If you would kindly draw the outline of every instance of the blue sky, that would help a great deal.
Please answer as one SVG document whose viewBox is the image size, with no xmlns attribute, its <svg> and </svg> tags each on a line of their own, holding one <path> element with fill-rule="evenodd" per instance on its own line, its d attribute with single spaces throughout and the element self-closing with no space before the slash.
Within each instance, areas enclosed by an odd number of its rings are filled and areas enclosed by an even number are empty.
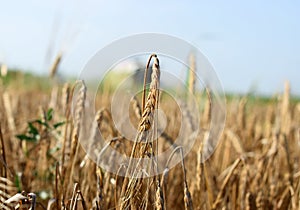
<svg viewBox="0 0 300 210">
<path fill-rule="evenodd" d="M 85 64 L 99 49 L 119 38 L 138 33 L 151 32 L 164 33 L 179 37 L 193 44 L 203 52 L 214 66 L 225 90 L 245 93 L 252 89 L 258 92 L 271 94 L 282 91 L 284 80 L 290 80 L 293 94 L 300 94 L 299 82 L 300 74 L 300 1 L 293 0 L 287 1 L 256 0 L 248 1 L 169 1 L 144 1 L 130 0 L 126 1 L 66 0 L 56 0 L 48 1 L 32 0 L 22 1 L 12 0 L 8 1 L 0 0 L 0 59 L 14 67 L 19 67 L 40 73 L 48 73 L 47 65 L 56 53 L 61 49 L 67 50 L 60 69 L 63 74 L 71 74 L 78 75 Z M 52 45 L 50 55 L 48 49 L 49 45 Z"/>
</svg>

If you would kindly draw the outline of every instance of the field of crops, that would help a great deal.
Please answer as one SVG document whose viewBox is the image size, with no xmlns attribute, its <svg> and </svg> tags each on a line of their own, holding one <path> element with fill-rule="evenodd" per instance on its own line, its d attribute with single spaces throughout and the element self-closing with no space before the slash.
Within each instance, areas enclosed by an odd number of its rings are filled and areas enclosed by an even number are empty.
<svg viewBox="0 0 300 210">
<path fill-rule="evenodd" d="M 200 124 L 195 126 L 192 119 L 188 122 L 181 122 L 181 118 L 178 114 L 178 106 L 172 104 L 159 93 L 159 65 L 154 56 L 153 69 L 150 87 L 143 97 L 139 95 L 132 99 L 129 111 L 130 121 L 137 129 L 136 142 L 129 141 L 115 127 L 110 110 L 111 94 L 104 89 L 96 96 L 97 107 L 92 126 L 85 124 L 85 112 L 88 107 L 85 102 L 88 89 L 82 81 L 62 83 L 34 78 L 29 79 L 21 75 L 9 79 L 2 77 L 0 83 L 0 200 L 1 209 L 29 208 L 34 209 L 169 209 L 241 209 L 253 210 L 278 209 L 300 209 L 300 101 L 291 97 L 289 83 L 283 84 L 282 93 L 269 98 L 263 98 L 252 96 L 228 96 L 226 106 L 227 113 L 225 126 L 216 150 L 208 160 L 203 161 L 203 151 L 209 142 L 204 142 L 207 137 L 211 114 L 211 105 L 206 98 L 201 109 Z M 186 131 L 198 125 L 200 130 L 191 151 L 174 167 L 167 167 L 173 157 L 181 158 L 183 150 L 180 146 L 173 144 L 178 135 L 177 124 L 183 124 Z M 98 166 L 95 161 L 88 158 L 80 143 L 88 135 L 90 144 L 89 153 L 100 156 L 117 169 L 118 173 L 111 173 Z M 115 152 L 107 153 L 103 150 L 108 147 L 132 158 L 148 158 L 149 171 L 140 170 L 139 164 L 134 161 L 118 165 Z M 165 130 L 155 139 L 155 127 L 153 119 L 158 106 L 165 111 L 167 123 Z M 164 160 L 165 166 L 163 173 L 151 176 L 156 169 L 155 154 L 172 147 L 169 159 Z M 98 140 L 102 137 L 105 141 L 101 151 L 97 150 Z M 193 113 L 188 110 L 181 110 L 193 119 Z M 137 176 L 120 176 L 120 174 L 133 174 Z M 103 136 L 99 137 L 98 129 Z"/>
</svg>

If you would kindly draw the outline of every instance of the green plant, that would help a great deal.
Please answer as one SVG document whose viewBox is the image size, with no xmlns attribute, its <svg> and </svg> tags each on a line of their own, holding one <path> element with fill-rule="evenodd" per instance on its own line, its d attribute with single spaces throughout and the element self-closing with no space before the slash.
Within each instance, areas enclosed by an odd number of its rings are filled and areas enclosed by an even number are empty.
<svg viewBox="0 0 300 210">
<path fill-rule="evenodd" d="M 41 131 L 45 131 L 43 133 L 47 134 L 57 130 L 59 127 L 65 124 L 65 122 L 52 122 L 53 116 L 53 110 L 52 108 L 48 109 L 48 110 L 44 119 L 38 119 L 31 121 L 30 120 L 27 124 L 27 130 L 26 132 L 22 134 L 16 135 L 17 138 L 22 141 L 24 140 L 30 142 L 36 142 L 40 140 L 43 136 Z M 38 129 L 38 127 L 39 126 L 42 128 Z"/>
</svg>

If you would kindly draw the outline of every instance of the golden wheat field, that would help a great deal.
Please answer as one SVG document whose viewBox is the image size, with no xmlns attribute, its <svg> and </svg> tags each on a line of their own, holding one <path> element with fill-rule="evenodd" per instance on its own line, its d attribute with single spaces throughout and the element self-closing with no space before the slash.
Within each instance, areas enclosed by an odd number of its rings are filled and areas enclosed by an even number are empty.
<svg viewBox="0 0 300 210">
<path fill-rule="evenodd" d="M 152 55 L 153 67 L 150 86 L 144 93 L 132 99 L 129 111 L 130 119 L 137 129 L 136 142 L 128 141 L 114 125 L 109 108 L 112 92 L 104 88 L 97 96 L 96 100 L 99 108 L 93 117 L 94 121 L 93 127 L 86 126 L 84 120 L 87 89 L 83 81 L 63 83 L 51 81 L 44 87 L 34 79 L 27 80 L 22 76 L 14 76 L 13 79 L 1 78 L 0 93 L 0 209 L 71 209 L 93 209 L 97 210 L 108 209 L 198 209 L 209 210 L 214 209 L 231 210 L 300 209 L 300 101 L 291 96 L 288 82 L 282 85 L 282 93 L 269 98 L 263 98 L 252 96 L 228 96 L 226 103 L 226 123 L 216 150 L 208 160 L 203 161 L 204 141 L 207 135 L 205 129 L 209 126 L 211 111 L 209 100 L 203 102 L 200 125 L 193 124 L 192 120 L 188 122 L 182 122 L 177 113 L 179 108 L 170 102 L 159 91 L 160 76 L 158 58 Z M 154 156 L 161 150 L 172 149 L 170 157 L 181 156 L 183 152 L 182 146 L 173 144 L 179 133 L 173 129 L 179 123 L 184 124 L 186 130 L 199 126 L 200 130 L 191 151 L 174 167 L 168 167 L 169 160 L 165 160 L 165 167 L 163 173 L 147 177 L 148 172 L 139 171 L 139 166 L 132 161 L 122 165 L 117 165 L 118 174 L 111 173 L 100 167 L 92 160 L 88 158 L 80 143 L 81 132 L 87 132 L 95 144 L 90 149 L 95 153 L 102 153 L 111 165 L 116 163 L 114 151 L 110 154 L 96 150 L 97 140 L 96 130 L 100 130 L 105 140 L 105 145 L 130 157 L 150 159 L 149 171 L 156 169 Z M 166 111 L 168 126 L 154 142 L 153 137 L 148 131 L 154 127 L 153 118 L 158 105 Z M 141 173 L 139 177 L 118 176 L 122 173 Z M 195 91 L 190 81 L 190 91 Z M 77 92 L 76 100 L 74 93 L 76 88 Z M 192 111 L 189 116 L 193 117 Z"/>
</svg>

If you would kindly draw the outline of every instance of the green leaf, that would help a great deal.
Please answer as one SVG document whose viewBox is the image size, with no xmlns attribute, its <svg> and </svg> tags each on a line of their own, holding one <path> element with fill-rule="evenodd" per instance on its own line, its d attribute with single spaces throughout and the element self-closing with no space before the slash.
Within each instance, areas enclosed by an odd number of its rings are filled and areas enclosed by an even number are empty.
<svg viewBox="0 0 300 210">
<path fill-rule="evenodd" d="M 38 129 L 34 126 L 32 122 L 28 122 L 28 124 L 29 132 L 28 130 L 29 133 L 34 135 L 34 136 L 39 134 Z"/>
<path fill-rule="evenodd" d="M 15 176 L 15 180 L 13 181 L 15 181 L 15 185 L 20 193 L 22 190 L 21 182 L 19 176 L 17 176 L 19 175 Z"/>
<path fill-rule="evenodd" d="M 34 121 L 32 121 L 37 123 L 48 128 L 50 128 L 49 124 L 47 122 L 43 122 L 43 121 L 39 119 Z"/>
<path fill-rule="evenodd" d="M 53 115 L 53 110 L 54 109 L 50 108 L 47 113 L 46 119 L 48 120 L 46 121 L 50 121 L 52 119 Z"/>
<path fill-rule="evenodd" d="M 36 138 L 28 136 L 24 134 L 20 134 L 22 135 L 16 135 L 16 136 L 19 140 L 23 140 L 31 142 L 35 142 L 36 140 Z"/>
<path fill-rule="evenodd" d="M 65 122 L 57 122 L 59 123 L 55 123 L 53 126 L 55 129 L 65 124 Z"/>
</svg>

